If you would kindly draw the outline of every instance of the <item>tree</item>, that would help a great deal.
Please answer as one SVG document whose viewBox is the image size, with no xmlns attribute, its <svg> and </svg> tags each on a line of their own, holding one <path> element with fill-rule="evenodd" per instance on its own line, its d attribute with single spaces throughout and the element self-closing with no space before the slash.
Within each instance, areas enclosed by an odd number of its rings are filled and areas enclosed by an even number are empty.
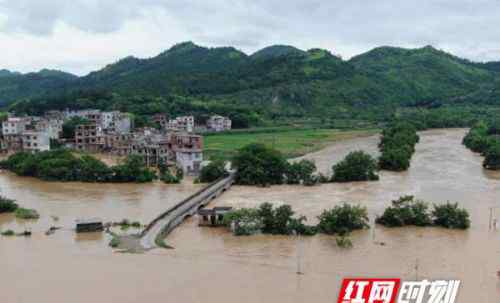
<svg viewBox="0 0 500 303">
<path fill-rule="evenodd" d="M 323 233 L 328 234 L 337 234 L 344 235 L 355 230 L 367 228 L 369 227 L 368 222 L 369 221 L 366 207 L 354 206 L 344 203 L 342 206 L 336 206 L 330 210 L 326 210 L 317 218 L 319 219 L 318 230 Z"/>
<path fill-rule="evenodd" d="M 139 183 L 150 182 L 157 178 L 156 174 L 145 166 L 143 159 L 139 156 L 133 155 L 126 158 L 123 164 L 119 165 L 113 167 L 114 174 L 113 181 L 118 182 L 137 182 Z"/>
<path fill-rule="evenodd" d="M 435 225 L 453 229 L 466 229 L 470 227 L 470 221 L 468 212 L 464 209 L 460 209 L 457 203 L 453 204 L 449 203 L 442 205 L 434 205 L 434 209 L 432 213 L 433 221 Z"/>
<path fill-rule="evenodd" d="M 250 144 L 240 149 L 232 160 L 233 167 L 237 170 L 236 177 L 236 183 L 244 185 L 257 185 L 282 184 L 287 165 L 287 163 L 284 157 L 279 151 L 269 148 L 262 144 L 254 143 L 255 144 Z"/>
<path fill-rule="evenodd" d="M 313 173 L 317 170 L 315 163 L 312 161 L 303 159 L 303 160 L 296 162 L 291 163 L 287 163 L 286 172 L 285 171 L 286 182 L 289 184 L 300 184 L 301 182 L 306 183 L 312 181 L 314 178 Z"/>
<path fill-rule="evenodd" d="M 210 183 L 215 181 L 219 179 L 220 178 L 227 176 L 228 173 L 225 168 L 226 166 L 226 162 L 222 160 L 214 160 L 207 165 L 203 167 L 201 169 L 199 178 L 200 182 L 206 183 Z"/>
<path fill-rule="evenodd" d="M 383 215 L 376 220 L 377 223 L 388 227 L 398 227 L 410 225 L 421 226 L 428 226 L 432 225 L 432 220 L 428 210 L 429 209 L 428 204 L 423 201 L 414 199 L 414 196 L 404 196 L 392 201 L 392 205 L 385 210 Z"/>
<path fill-rule="evenodd" d="M 15 202 L 15 200 L 9 199 L 5 197 L 1 196 L 0 197 L 0 214 L 3 213 L 10 213 L 16 211 L 16 210 L 18 207 L 18 206 Z"/>
<path fill-rule="evenodd" d="M 375 159 L 371 156 L 367 154 L 362 151 L 356 151 L 348 154 L 345 159 L 332 167 L 333 171 L 332 181 L 335 182 L 368 181 L 378 180 L 379 176 L 376 174 L 377 168 L 377 163 Z"/>
<path fill-rule="evenodd" d="M 500 170 L 500 141 L 495 144 L 491 144 L 493 145 L 487 150 L 485 155 L 485 159 L 483 163 L 483 167 L 487 169 L 496 170 Z"/>
</svg>

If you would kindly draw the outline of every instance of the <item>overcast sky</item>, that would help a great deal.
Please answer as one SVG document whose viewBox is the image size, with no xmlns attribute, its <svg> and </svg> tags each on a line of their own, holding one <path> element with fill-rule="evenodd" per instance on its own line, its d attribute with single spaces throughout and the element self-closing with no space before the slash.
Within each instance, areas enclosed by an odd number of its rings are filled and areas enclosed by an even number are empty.
<svg viewBox="0 0 500 303">
<path fill-rule="evenodd" d="M 44 68 L 59 69 L 82 75 L 126 56 L 151 57 L 179 42 L 188 40 L 204 46 L 233 46 L 247 53 L 272 44 L 289 44 L 304 49 L 316 47 L 325 48 L 345 58 L 364 52 L 376 46 L 387 45 L 407 47 L 421 47 L 429 44 L 457 55 L 476 61 L 500 60 L 500 0 L 323 0 L 127 0 L 0 0 L 0 69 L 4 68 L 24 72 L 34 71 Z"/>
</svg>

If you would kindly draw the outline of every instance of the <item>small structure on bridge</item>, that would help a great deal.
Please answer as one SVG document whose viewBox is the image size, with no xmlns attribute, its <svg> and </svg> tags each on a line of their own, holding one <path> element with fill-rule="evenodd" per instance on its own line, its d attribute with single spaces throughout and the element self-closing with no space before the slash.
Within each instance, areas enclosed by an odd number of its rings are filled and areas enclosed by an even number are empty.
<svg viewBox="0 0 500 303">
<path fill-rule="evenodd" d="M 77 233 L 90 232 L 97 232 L 102 231 L 104 230 L 104 226 L 102 220 L 97 218 L 93 218 L 93 219 L 80 220 L 76 220 L 76 231 Z"/>
<path fill-rule="evenodd" d="M 205 208 L 198 210 L 198 218 L 199 226 L 209 226 L 214 227 L 223 225 L 224 215 L 233 209 L 231 208 L 233 207 L 215 207 L 212 209 L 205 209 Z"/>
</svg>

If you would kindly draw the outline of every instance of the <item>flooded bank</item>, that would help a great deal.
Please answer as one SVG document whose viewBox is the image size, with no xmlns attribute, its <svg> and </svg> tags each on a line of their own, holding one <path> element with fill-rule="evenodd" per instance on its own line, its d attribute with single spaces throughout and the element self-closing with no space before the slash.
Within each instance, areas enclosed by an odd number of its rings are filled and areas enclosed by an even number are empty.
<svg viewBox="0 0 500 303">
<path fill-rule="evenodd" d="M 304 275 L 296 275 L 298 242 L 294 237 L 270 236 L 234 237 L 223 229 L 199 228 L 194 217 L 179 227 L 167 238 L 176 250 L 155 250 L 143 255 L 114 254 L 108 249 L 106 237 L 101 235 L 76 236 L 71 230 L 63 230 L 48 238 L 41 232 L 53 224 L 51 216 L 59 216 L 59 225 L 70 226 L 75 218 L 97 216 L 107 220 L 133 219 L 145 222 L 195 190 L 195 186 L 188 183 L 178 186 L 160 184 L 136 185 L 49 183 L 27 178 L 20 178 L 5 172 L 0 173 L 0 193 L 15 199 L 24 206 L 38 209 L 43 217 L 31 226 L 35 235 L 30 239 L 0 237 L 0 291 L 6 302 L 87 302 L 91 301 L 150 302 L 157 301 L 202 302 L 336 302 L 341 279 L 348 276 L 395 277 L 406 279 L 461 279 L 463 284 L 457 302 L 498 302 L 500 295 L 500 280 L 495 276 L 500 267 L 500 232 L 488 232 L 489 207 L 500 206 L 500 173 L 481 170 L 482 158 L 466 149 L 460 143 L 466 130 L 434 130 L 422 133 L 410 170 L 403 173 L 381 172 L 381 181 L 355 184 L 328 184 L 315 187 L 280 186 L 268 188 L 235 187 L 213 202 L 215 206 L 253 207 L 263 202 L 288 203 L 299 213 L 307 216 L 312 224 L 322 210 L 344 202 L 358 203 L 367 207 L 371 217 L 381 213 L 391 200 L 407 193 L 432 202 L 455 201 L 470 211 L 473 227 L 467 231 L 456 231 L 434 228 L 377 229 L 355 232 L 352 236 L 354 249 L 346 250 L 337 247 L 334 238 L 323 235 L 301 239 L 303 255 L 300 261 Z M 350 151 L 360 149 L 376 154 L 378 137 L 371 137 L 339 142 L 323 150 L 306 156 L 315 160 L 321 171 L 327 173 L 335 162 L 341 159 Z M 0 215 L 0 229 L 19 228 L 24 224 L 9 216 Z M 373 242 L 385 242 L 387 246 L 379 246 Z M 495 214 L 500 220 L 500 209 Z"/>
</svg>

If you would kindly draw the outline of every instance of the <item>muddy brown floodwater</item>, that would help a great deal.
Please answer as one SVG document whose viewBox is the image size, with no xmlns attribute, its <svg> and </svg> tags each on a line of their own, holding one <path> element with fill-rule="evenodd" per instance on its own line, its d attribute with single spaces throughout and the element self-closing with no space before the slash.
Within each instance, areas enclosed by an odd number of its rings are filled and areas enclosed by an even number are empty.
<svg viewBox="0 0 500 303">
<path fill-rule="evenodd" d="M 234 187 L 212 204 L 239 207 L 255 206 L 263 202 L 288 203 L 299 213 L 308 216 L 311 223 L 325 209 L 346 201 L 360 204 L 367 207 L 372 217 L 382 212 L 392 199 L 407 194 L 438 203 L 454 200 L 470 211 L 473 226 L 467 231 L 455 231 L 436 228 L 408 228 L 388 229 L 377 226 L 375 230 L 358 231 L 352 235 L 353 248 L 347 250 L 336 247 L 334 238 L 327 236 L 303 237 L 299 243 L 294 237 L 271 236 L 234 237 L 223 229 L 199 228 L 194 217 L 173 232 L 167 240 L 176 250 L 154 250 L 144 255 L 115 254 L 107 246 L 108 237 L 99 235 L 76 236 L 71 229 L 75 218 L 95 216 L 110 220 L 129 218 L 145 222 L 195 190 L 197 186 L 188 183 L 178 186 L 165 185 L 158 183 L 147 185 L 106 185 L 71 183 L 47 183 L 27 178 L 20 178 L 6 172 L 0 173 L 0 193 L 18 200 L 20 204 L 38 209 L 43 217 L 36 223 L 21 222 L 7 215 L 0 215 L 0 230 L 32 228 L 34 234 L 31 239 L 0 237 L 0 302 L 271 302 L 336 302 L 341 278 L 350 276 L 397 277 L 408 280 L 419 279 L 461 279 L 462 283 L 457 302 L 500 302 L 500 280 L 495 276 L 500 267 L 500 231 L 488 232 L 489 208 L 500 206 L 500 173 L 482 171 L 480 157 L 460 145 L 465 129 L 423 131 L 410 171 L 403 173 L 381 172 L 381 181 L 355 184 L 331 184 L 314 187 L 280 186 L 268 188 Z M 339 142 L 323 150 L 306 156 L 315 160 L 322 171 L 328 172 L 332 164 L 353 150 L 364 149 L 376 154 L 377 136 Z M 61 225 L 64 229 L 49 237 L 42 234 L 50 225 Z M 304 253 L 300 261 L 304 275 L 296 275 L 298 245 Z M 379 246 L 373 242 L 385 242 L 387 246 Z M 50 216 L 59 216 L 56 223 Z M 500 209 L 494 215 L 500 219 Z"/>
</svg>

